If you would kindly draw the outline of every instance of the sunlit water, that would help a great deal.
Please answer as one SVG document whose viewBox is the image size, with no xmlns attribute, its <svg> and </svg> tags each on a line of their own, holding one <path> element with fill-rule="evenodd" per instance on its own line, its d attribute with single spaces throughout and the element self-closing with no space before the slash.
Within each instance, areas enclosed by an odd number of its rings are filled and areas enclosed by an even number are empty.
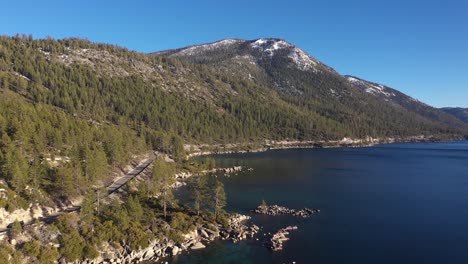
<svg viewBox="0 0 468 264">
<path fill-rule="evenodd" d="M 223 179 L 228 197 L 228 211 L 252 215 L 252 222 L 264 228 L 257 240 L 248 240 L 236 244 L 224 241 L 213 242 L 204 250 L 190 251 L 167 261 L 175 263 L 277 263 L 364 263 L 468 263 L 468 142 L 438 143 L 395 144 L 364 148 L 279 150 L 260 153 L 224 155 L 214 157 L 222 167 L 241 165 L 246 168 L 254 168 L 251 172 L 246 171 Z M 260 204 L 263 198 L 270 204 L 284 205 L 293 208 L 309 207 L 322 209 L 320 213 L 307 219 L 301 219 L 290 216 L 255 216 L 249 210 Z M 288 225 L 297 225 L 300 229 L 292 232 L 282 252 L 271 252 L 261 244 L 266 238 L 263 233 L 273 232 Z"/>
</svg>

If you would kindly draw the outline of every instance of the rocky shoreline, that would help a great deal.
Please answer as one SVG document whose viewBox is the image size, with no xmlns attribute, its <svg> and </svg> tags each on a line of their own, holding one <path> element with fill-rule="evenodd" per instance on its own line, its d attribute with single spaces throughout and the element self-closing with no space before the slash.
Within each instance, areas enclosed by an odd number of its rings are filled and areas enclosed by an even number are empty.
<svg viewBox="0 0 468 264">
<path fill-rule="evenodd" d="M 214 173 L 222 173 L 223 175 L 228 177 L 233 174 L 236 174 L 244 170 L 250 171 L 254 170 L 251 168 L 245 169 L 241 166 L 232 166 L 234 167 L 220 168 L 212 168 L 214 169 L 200 171 L 199 173 L 195 173 L 195 175 L 203 174 Z M 193 176 L 194 176 L 194 174 L 190 172 L 184 171 L 180 172 L 175 175 L 176 180 L 185 180 Z"/>
<path fill-rule="evenodd" d="M 306 218 L 309 217 L 314 214 L 320 212 L 320 210 L 319 209 L 315 209 L 305 208 L 297 210 L 288 208 L 283 206 L 275 205 L 269 205 L 271 206 L 264 205 L 260 205 L 256 208 L 252 210 L 257 214 L 272 215 L 272 216 L 281 215 L 290 215 L 298 217 Z"/>
<path fill-rule="evenodd" d="M 451 141 L 462 140 L 462 138 L 455 137 L 453 138 L 443 139 L 431 136 L 418 135 L 420 136 L 398 137 L 375 138 L 369 137 L 361 139 L 344 138 L 340 140 L 299 141 L 281 141 L 265 140 L 265 143 L 257 144 L 238 144 L 214 145 L 187 145 L 183 147 L 188 151 L 192 150 L 190 154 L 187 155 L 187 159 L 199 156 L 216 155 L 241 153 L 249 153 L 264 152 L 269 150 L 290 149 L 326 148 L 339 148 L 362 147 L 371 147 L 380 144 L 405 143 L 441 142 L 446 140 Z"/>
<path fill-rule="evenodd" d="M 253 238 L 260 228 L 254 224 L 250 226 L 245 223 L 251 218 L 245 215 L 235 214 L 229 217 L 227 229 L 220 225 L 206 225 L 200 226 L 188 233 L 184 235 L 184 241 L 181 243 L 177 243 L 167 238 L 157 239 L 152 240 L 149 246 L 143 249 L 137 250 L 132 250 L 127 247 L 120 249 L 116 249 L 110 246 L 105 250 L 101 251 L 99 257 L 93 260 L 76 261 L 74 264 L 95 264 L 102 263 L 106 264 L 127 263 L 138 263 L 143 261 L 166 262 L 166 258 L 180 254 L 185 251 L 203 249 L 205 245 L 217 239 L 230 240 L 235 243 L 248 238 Z"/>
</svg>

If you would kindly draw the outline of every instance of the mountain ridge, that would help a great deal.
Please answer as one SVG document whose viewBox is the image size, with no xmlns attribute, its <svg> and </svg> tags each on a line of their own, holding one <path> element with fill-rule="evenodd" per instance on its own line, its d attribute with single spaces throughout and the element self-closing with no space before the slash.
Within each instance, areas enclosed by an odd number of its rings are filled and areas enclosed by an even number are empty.
<svg viewBox="0 0 468 264">
<path fill-rule="evenodd" d="M 285 40 L 277 38 L 264 38 L 253 40 L 230 39 L 154 53 L 149 55 L 106 44 L 97 44 L 77 38 L 59 40 L 49 39 L 35 40 L 24 37 L 1 37 L 0 71 L 3 87 L 20 94 L 33 102 L 41 102 L 61 108 L 74 115 L 114 123 L 140 123 L 151 130 L 156 129 L 164 133 L 168 130 L 175 132 L 187 140 L 197 140 L 236 141 L 266 139 L 336 139 L 346 137 L 410 136 L 418 134 L 463 133 L 464 125 L 452 125 L 452 117 L 441 116 L 451 122 L 443 122 L 399 106 L 383 104 L 381 100 L 353 84 L 331 68 Z M 172 101 L 172 116 L 159 109 L 165 109 L 168 100 Z M 173 120 L 175 112 L 181 115 L 180 123 Z M 220 128 L 217 133 L 207 132 Z M 21 89 L 16 88 L 17 83 L 21 84 Z M 195 118 L 195 114 L 203 117 Z"/>
<path fill-rule="evenodd" d="M 330 110 L 326 103 L 342 104 L 342 115 L 349 111 L 343 108 L 359 109 L 363 107 L 362 102 L 384 105 L 385 111 L 404 116 L 411 115 L 407 119 L 414 118 L 419 122 L 440 123 L 453 127 L 464 126 L 458 120 L 447 114 L 418 100 L 404 94 L 393 88 L 348 75 L 341 75 L 331 67 L 317 60 L 306 52 L 281 38 L 262 38 L 253 40 L 225 39 L 210 43 L 197 45 L 155 53 L 152 55 L 177 58 L 190 63 L 208 65 L 220 72 L 234 77 L 252 81 L 264 86 L 272 88 L 280 93 L 281 98 L 294 104 L 308 104 L 309 110 L 313 110 L 326 115 Z M 317 102 L 313 105 L 307 102 L 299 102 L 301 96 Z"/>
<path fill-rule="evenodd" d="M 458 107 L 444 107 L 439 109 L 453 116 L 466 123 L 468 123 L 468 108 Z"/>
</svg>

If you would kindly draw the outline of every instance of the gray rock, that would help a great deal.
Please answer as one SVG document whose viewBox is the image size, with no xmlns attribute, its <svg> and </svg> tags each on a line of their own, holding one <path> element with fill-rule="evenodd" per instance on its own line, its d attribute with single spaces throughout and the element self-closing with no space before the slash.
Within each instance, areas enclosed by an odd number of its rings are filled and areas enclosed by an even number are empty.
<svg viewBox="0 0 468 264">
<path fill-rule="evenodd" d="M 207 232 L 203 229 L 202 228 L 200 232 L 202 236 L 202 237 L 207 238 L 209 238 L 209 236 Z"/>
<path fill-rule="evenodd" d="M 180 248 L 176 246 L 173 247 L 171 252 L 172 256 L 174 256 L 178 254 L 180 250 Z"/>
<path fill-rule="evenodd" d="M 192 250 L 201 249 L 205 248 L 205 244 L 204 246 L 201 242 L 196 242 L 191 248 Z"/>
</svg>

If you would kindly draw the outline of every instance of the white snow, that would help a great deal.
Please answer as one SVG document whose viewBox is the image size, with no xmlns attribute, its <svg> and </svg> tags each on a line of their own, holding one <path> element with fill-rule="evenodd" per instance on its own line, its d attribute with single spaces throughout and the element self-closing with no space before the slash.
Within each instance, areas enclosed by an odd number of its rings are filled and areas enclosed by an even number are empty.
<svg viewBox="0 0 468 264">
<path fill-rule="evenodd" d="M 394 93 L 386 92 L 386 90 L 384 86 L 382 85 L 378 85 L 368 84 L 368 88 L 366 88 L 366 92 L 376 95 L 377 94 L 382 94 L 387 97 L 394 96 L 396 95 Z"/>
<path fill-rule="evenodd" d="M 198 45 L 189 47 L 184 49 L 179 52 L 178 53 L 178 54 L 186 56 L 190 56 L 199 54 L 208 50 L 208 51 L 212 51 L 217 49 L 224 48 L 233 44 L 235 44 L 240 42 L 243 40 L 231 39 L 227 39 L 219 41 L 213 43 Z"/>
<path fill-rule="evenodd" d="M 384 86 L 379 84 L 375 84 L 365 81 L 349 76 L 348 75 L 347 80 L 350 82 L 360 87 L 366 88 L 365 89 L 365 91 L 376 96 L 379 95 L 383 95 L 387 97 L 391 97 L 396 96 L 395 93 L 391 92 L 386 90 L 388 89 Z"/>
<path fill-rule="evenodd" d="M 249 64 L 256 65 L 256 60 L 253 56 L 249 55 L 245 55 L 239 56 L 241 55 L 237 55 L 233 58 L 236 60 L 244 60 L 248 61 Z"/>
<path fill-rule="evenodd" d="M 273 57 L 276 51 L 280 49 L 290 48 L 294 47 L 289 43 L 287 42 L 282 40 L 264 39 L 259 39 L 254 42 L 251 45 L 252 48 L 260 49 L 271 57 Z"/>
<path fill-rule="evenodd" d="M 305 52 L 302 50 L 283 40 L 267 39 L 259 39 L 254 42 L 251 45 L 252 48 L 258 49 L 262 51 L 267 54 L 270 58 L 274 56 L 276 51 L 283 49 L 290 49 L 288 56 L 296 65 L 299 69 L 304 71 L 311 70 L 316 71 L 315 66 L 317 66 L 318 62 Z"/>
<path fill-rule="evenodd" d="M 267 44 L 267 40 L 263 39 L 259 39 L 257 40 L 253 43 L 250 45 L 254 48 L 263 48 L 263 46 L 266 42 Z"/>
<path fill-rule="evenodd" d="M 319 65 L 318 64 L 317 62 L 302 50 L 296 47 L 295 47 L 292 52 L 287 56 L 292 59 L 298 67 L 300 69 L 305 71 L 306 70 L 311 70 L 311 69 L 315 71 L 315 66 Z"/>
<path fill-rule="evenodd" d="M 350 76 L 349 77 L 348 75 L 347 80 L 354 83 L 357 82 L 362 82 L 362 81 Z"/>
</svg>

